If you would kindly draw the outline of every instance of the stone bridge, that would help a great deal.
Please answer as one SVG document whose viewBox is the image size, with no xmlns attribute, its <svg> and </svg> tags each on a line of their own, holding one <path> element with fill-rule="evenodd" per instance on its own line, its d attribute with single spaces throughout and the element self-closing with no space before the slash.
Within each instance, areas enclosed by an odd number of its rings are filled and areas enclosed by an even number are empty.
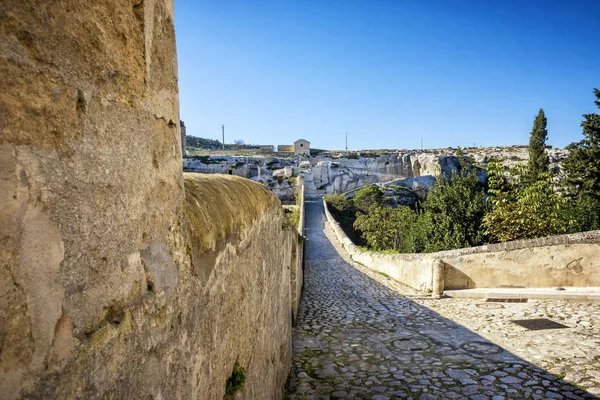
<svg viewBox="0 0 600 400">
<path fill-rule="evenodd" d="M 302 239 L 285 217 L 278 199 L 259 185 L 238 177 L 184 175 L 182 167 L 173 0 L 36 1 L 32 0 L 2 0 L 0 10 L 0 399 L 17 399 L 267 399 L 283 399 L 290 370 L 288 398 L 415 398 L 419 399 L 590 398 L 599 393 L 598 312 L 596 305 L 535 301 L 492 308 L 463 301 L 434 301 L 346 259 L 325 227 L 321 202 L 308 206 L 306 292 L 292 333 L 302 281 Z M 570 329 L 539 334 L 519 330 L 510 320 L 532 316 L 557 319 Z M 245 382 L 237 393 L 227 393 L 227 382 Z"/>
<path fill-rule="evenodd" d="M 451 299 L 435 300 L 371 270 L 351 261 L 338 243 L 333 231 L 327 226 L 321 201 L 307 202 L 305 287 L 301 304 L 298 325 L 294 330 L 293 364 L 288 393 L 288 399 L 317 399 L 338 398 L 383 400 L 388 399 L 572 399 L 593 398 L 600 393 L 600 313 L 596 302 L 575 303 L 547 300 L 530 300 L 526 303 L 489 303 L 479 300 Z M 528 331 L 510 321 L 545 317 L 555 319 L 567 325 L 568 330 Z"/>
</svg>

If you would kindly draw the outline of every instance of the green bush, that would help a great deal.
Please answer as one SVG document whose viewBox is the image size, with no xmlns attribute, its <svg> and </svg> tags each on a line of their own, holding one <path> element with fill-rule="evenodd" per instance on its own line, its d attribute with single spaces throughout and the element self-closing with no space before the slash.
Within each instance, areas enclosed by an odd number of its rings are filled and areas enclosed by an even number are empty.
<svg viewBox="0 0 600 400">
<path fill-rule="evenodd" d="M 330 211 L 334 211 L 340 213 L 350 211 L 354 211 L 354 207 L 352 201 L 346 198 L 343 194 L 335 193 L 336 194 L 331 194 L 324 196 L 324 199 L 330 208 Z"/>
<path fill-rule="evenodd" d="M 227 379 L 226 384 L 226 395 L 232 395 L 242 390 L 244 386 L 246 377 L 244 368 L 237 363 L 234 366 L 231 376 Z"/>
<path fill-rule="evenodd" d="M 522 177 L 531 176 L 526 169 L 521 167 L 504 169 L 496 159 L 488 164 L 490 202 L 493 210 L 484 218 L 484 229 L 492 242 L 500 242 L 549 236 L 568 232 L 576 226 L 576 222 L 573 217 L 574 211 L 567 198 L 557 193 L 557 188 L 551 172 L 539 172 L 535 180 L 523 184 Z"/>
<path fill-rule="evenodd" d="M 423 205 L 424 213 L 429 218 L 423 228 L 427 227 L 427 231 L 421 233 L 426 235 L 426 239 L 418 239 L 422 242 L 426 242 L 425 251 L 430 252 L 482 245 L 485 238 L 481 225 L 489 207 L 486 203 L 484 189 L 479 183 L 477 176 L 473 169 L 464 166 L 458 173 L 454 173 L 449 178 L 439 177 Z"/>
<path fill-rule="evenodd" d="M 573 222 L 571 232 L 581 232 L 600 229 L 600 201 L 597 200 L 589 196 L 580 196 L 570 201 L 570 215 Z"/>
<path fill-rule="evenodd" d="M 369 213 L 370 208 L 374 206 L 381 206 L 383 201 L 383 192 L 377 187 L 373 185 L 363 187 L 361 190 L 356 191 L 354 199 L 354 205 L 357 211 L 364 213 Z"/>
<path fill-rule="evenodd" d="M 368 214 L 359 213 L 353 226 L 356 230 L 360 231 L 362 236 L 367 242 L 370 248 L 380 251 L 393 250 L 404 252 L 410 248 L 410 231 L 417 219 L 417 214 L 408 207 L 391 208 L 375 205 L 369 209 Z"/>
<path fill-rule="evenodd" d="M 353 225 L 356 219 L 356 212 L 353 201 L 352 199 L 348 199 L 342 194 L 332 194 L 324 196 L 324 199 L 328 206 L 328 208 L 332 215 L 336 220 L 349 238 L 357 245 L 362 245 L 366 244 L 361 236 L 354 230 Z"/>
</svg>

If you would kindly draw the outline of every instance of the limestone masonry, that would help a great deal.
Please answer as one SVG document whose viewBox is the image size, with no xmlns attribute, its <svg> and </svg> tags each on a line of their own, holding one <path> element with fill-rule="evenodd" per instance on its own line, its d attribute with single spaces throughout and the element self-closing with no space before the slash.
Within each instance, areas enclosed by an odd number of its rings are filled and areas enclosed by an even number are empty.
<svg viewBox="0 0 600 400">
<path fill-rule="evenodd" d="M 236 177 L 183 176 L 172 0 L 73 2 L 43 2 L 7 0 L 0 3 L 0 131 L 0 268 L 0 395 L 1 399 L 102 398 L 223 399 L 225 384 L 236 364 L 245 369 L 246 381 L 242 394 L 247 398 L 281 398 L 290 366 L 292 309 L 291 273 L 296 268 L 299 242 L 296 230 L 288 226 L 278 199 L 256 183 Z"/>
<path fill-rule="evenodd" d="M 323 201 L 325 215 L 339 242 L 354 261 L 385 274 L 410 287 L 422 291 L 433 292 L 434 297 L 439 297 L 445 289 L 497 288 L 600 287 L 600 231 L 591 231 L 527 240 L 514 241 L 475 247 L 429 253 L 412 253 L 388 254 L 359 248 L 347 236 L 327 208 L 325 201 Z M 441 269 L 437 277 L 434 267 L 441 262 Z M 434 286 L 438 286 L 439 292 L 434 291 Z"/>
</svg>

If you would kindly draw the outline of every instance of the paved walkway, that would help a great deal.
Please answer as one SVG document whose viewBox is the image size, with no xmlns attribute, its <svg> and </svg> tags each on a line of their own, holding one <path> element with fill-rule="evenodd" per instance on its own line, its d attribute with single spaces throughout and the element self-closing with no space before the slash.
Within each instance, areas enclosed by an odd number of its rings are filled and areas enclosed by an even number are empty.
<svg viewBox="0 0 600 400">
<path fill-rule="evenodd" d="M 554 348 L 546 351 L 561 354 L 563 361 L 582 356 L 577 363 L 562 362 L 558 370 L 543 369 L 508 351 L 512 329 L 524 329 L 504 320 L 506 316 L 496 309 L 475 307 L 481 300 L 454 299 L 432 300 L 368 269 L 347 260 L 343 250 L 338 249 L 332 232 L 325 224 L 321 201 L 306 204 L 307 232 L 305 285 L 300 310 L 298 327 L 294 331 L 294 346 L 293 363 L 287 399 L 319 399 L 344 398 L 385 400 L 390 399 L 466 399 L 473 400 L 494 399 L 569 399 L 596 398 L 593 393 L 600 394 L 600 341 L 596 329 L 587 338 L 588 353 L 585 346 L 575 355 L 570 353 L 569 343 L 563 342 L 567 349 Z M 587 328 L 594 327 L 599 312 L 597 303 L 583 306 L 578 321 L 588 323 Z M 474 331 L 489 335 L 490 329 L 508 329 L 504 343 L 494 343 Z M 503 310 L 515 310 L 512 314 L 520 315 L 522 309 L 534 303 L 501 305 Z M 573 369 L 582 371 L 577 387 L 562 379 L 574 374 Z M 553 309 L 541 301 L 536 301 L 548 315 Z M 562 330 L 543 331 L 545 336 L 536 336 L 538 340 Z M 540 353 L 524 353 L 530 360 Z M 574 314 L 580 313 L 578 306 L 571 306 Z M 579 338 L 573 336 L 571 342 L 580 342 Z"/>
</svg>

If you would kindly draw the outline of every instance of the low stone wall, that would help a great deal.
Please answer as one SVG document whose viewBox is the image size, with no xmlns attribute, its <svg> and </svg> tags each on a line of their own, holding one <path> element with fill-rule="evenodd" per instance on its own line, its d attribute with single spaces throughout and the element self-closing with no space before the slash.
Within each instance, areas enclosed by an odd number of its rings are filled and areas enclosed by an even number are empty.
<svg viewBox="0 0 600 400">
<path fill-rule="evenodd" d="M 187 226 L 187 252 L 190 256 L 191 267 L 179 289 L 180 297 L 173 306 L 184 324 L 178 333 L 174 332 L 172 348 L 188 357 L 181 360 L 190 364 L 191 375 L 180 372 L 181 377 L 193 385 L 189 390 L 200 398 L 222 399 L 226 382 L 236 362 L 246 370 L 246 382 L 243 392 L 244 398 L 282 398 L 283 389 L 291 364 L 291 324 L 290 311 L 295 309 L 290 294 L 291 271 L 296 269 L 297 233 L 288 224 L 279 200 L 257 183 L 241 178 L 223 175 L 209 175 L 189 173 L 185 175 Z M 186 397 L 176 392 L 164 398 Z M 170 386 L 177 387 L 177 382 L 171 382 Z"/>
<path fill-rule="evenodd" d="M 502 243 L 458 250 L 433 253 L 435 257 L 444 261 L 444 288 L 451 289 L 507 287 L 595 287 L 600 286 L 600 231 L 586 232 L 535 239 Z"/>
<path fill-rule="evenodd" d="M 490 288 L 497 287 L 589 287 L 600 286 L 600 231 L 595 231 L 528 240 L 518 241 L 433 253 L 411 254 L 385 254 L 363 250 L 352 243 L 332 216 L 324 203 L 326 216 L 338 239 L 354 260 L 380 272 L 384 273 L 405 284 L 419 290 L 432 291 L 434 284 L 434 267 L 436 260 L 441 260 L 443 264 L 441 281 L 443 289 Z"/>
<path fill-rule="evenodd" d="M 291 271 L 291 281 L 290 286 L 291 290 L 292 316 L 294 324 L 297 322 L 297 319 L 304 279 L 304 272 L 303 268 L 304 264 L 304 241 L 305 213 L 304 176 L 299 176 L 297 182 L 296 199 L 296 203 L 299 208 L 300 216 L 297 228 L 298 232 L 298 236 L 296 242 L 293 247 L 293 267 Z"/>
</svg>

